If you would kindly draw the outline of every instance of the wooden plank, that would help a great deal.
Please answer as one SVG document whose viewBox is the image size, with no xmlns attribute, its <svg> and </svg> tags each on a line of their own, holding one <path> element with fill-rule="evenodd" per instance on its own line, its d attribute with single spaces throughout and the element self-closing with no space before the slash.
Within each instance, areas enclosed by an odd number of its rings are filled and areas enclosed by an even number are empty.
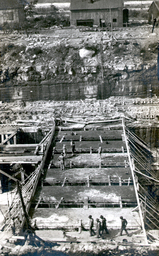
<svg viewBox="0 0 159 256">
<path fill-rule="evenodd" d="M 35 155 L 26 156 L 22 155 L 24 156 L 0 156 L 0 163 L 6 164 L 15 163 L 23 163 L 21 164 L 35 163 L 35 164 L 41 161 L 42 160 L 42 156 L 33 156 Z"/>
<path fill-rule="evenodd" d="M 6 148 L 28 148 L 29 146 L 29 148 L 33 147 L 33 148 L 37 146 L 39 144 L 17 144 L 13 145 L 15 144 L 11 144 L 9 145 L 5 145 Z"/>
</svg>

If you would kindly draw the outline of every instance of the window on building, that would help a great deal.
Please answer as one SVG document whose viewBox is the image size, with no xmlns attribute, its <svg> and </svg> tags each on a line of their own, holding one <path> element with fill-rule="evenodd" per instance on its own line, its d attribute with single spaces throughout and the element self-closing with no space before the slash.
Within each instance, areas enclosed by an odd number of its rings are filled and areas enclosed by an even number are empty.
<svg viewBox="0 0 159 256">
<path fill-rule="evenodd" d="M 115 18 L 114 17 L 113 22 L 117 22 L 117 19 Z"/>
</svg>

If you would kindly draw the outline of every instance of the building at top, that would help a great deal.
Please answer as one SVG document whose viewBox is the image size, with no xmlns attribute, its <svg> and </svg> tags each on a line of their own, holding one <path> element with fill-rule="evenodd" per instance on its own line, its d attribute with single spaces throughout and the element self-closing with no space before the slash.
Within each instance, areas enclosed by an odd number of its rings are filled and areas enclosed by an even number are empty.
<svg viewBox="0 0 159 256">
<path fill-rule="evenodd" d="M 26 3 L 26 1 L 24 0 L 0 0 L 0 25 L 3 25 L 5 23 L 11 23 L 9 24 L 16 23 L 20 23 L 24 21 L 25 19 L 24 10 L 24 6 Z"/>
<path fill-rule="evenodd" d="M 153 1 L 151 5 L 150 6 L 148 13 L 148 21 L 151 22 L 155 19 L 158 21 L 159 19 L 159 1 Z"/>
<path fill-rule="evenodd" d="M 71 17 L 70 21 L 71 25 L 80 26 L 91 26 L 95 25 L 100 26 L 105 26 L 110 25 L 113 27 L 119 27 L 123 26 L 123 0 L 71 0 L 71 4 L 70 9 L 71 13 Z"/>
</svg>

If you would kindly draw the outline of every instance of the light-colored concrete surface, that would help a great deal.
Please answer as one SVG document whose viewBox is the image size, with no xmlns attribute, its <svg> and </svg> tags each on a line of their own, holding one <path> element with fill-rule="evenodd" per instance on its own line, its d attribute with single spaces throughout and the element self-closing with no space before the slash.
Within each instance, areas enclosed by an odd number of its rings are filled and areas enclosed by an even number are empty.
<svg viewBox="0 0 159 256">
<path fill-rule="evenodd" d="M 69 227 L 70 229 L 75 227 L 78 228 L 79 226 L 80 220 L 82 220 L 82 223 L 85 228 L 88 228 L 88 225 L 89 221 L 88 216 L 91 215 L 94 219 L 94 221 L 102 215 L 106 218 L 107 222 L 108 229 L 112 228 L 115 229 L 120 229 L 121 223 L 120 216 L 122 216 L 127 219 L 128 223 L 127 227 L 132 229 L 136 229 L 140 228 L 141 225 L 139 216 L 138 212 L 132 210 L 135 208 L 91 208 L 87 209 L 79 208 L 65 208 L 61 209 L 49 208 L 51 209 L 45 208 L 38 208 L 35 212 L 33 216 L 33 221 L 36 220 L 37 227 L 42 228 L 54 228 L 61 227 L 65 228 Z"/>
<path fill-rule="evenodd" d="M 118 229 L 110 229 L 109 232 L 109 234 L 105 234 L 99 238 L 98 239 L 96 235 L 90 237 L 89 231 L 82 231 L 81 233 L 77 232 L 66 232 L 65 236 L 63 235 L 63 231 L 55 230 L 38 230 L 36 231 L 36 235 L 45 241 L 64 242 L 95 242 L 99 243 L 100 242 L 104 242 L 113 241 L 117 243 L 122 242 L 125 240 L 127 240 L 127 242 L 134 242 L 135 237 L 139 235 L 140 235 L 140 239 L 142 242 L 143 238 L 142 233 L 141 234 L 140 230 L 129 230 L 129 236 L 127 236 L 124 232 L 122 236 L 120 236 L 120 230 Z"/>
</svg>

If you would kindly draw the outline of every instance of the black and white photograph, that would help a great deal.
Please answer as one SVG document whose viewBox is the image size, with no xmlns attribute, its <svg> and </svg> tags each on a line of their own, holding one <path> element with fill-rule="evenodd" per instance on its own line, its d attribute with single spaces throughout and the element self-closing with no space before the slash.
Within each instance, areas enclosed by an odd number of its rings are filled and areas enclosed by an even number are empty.
<svg viewBox="0 0 159 256">
<path fill-rule="evenodd" d="M 138 0 L 0 0 L 0 256 L 7 256 L 155 256 L 159 255 L 159 1 Z"/>
</svg>

